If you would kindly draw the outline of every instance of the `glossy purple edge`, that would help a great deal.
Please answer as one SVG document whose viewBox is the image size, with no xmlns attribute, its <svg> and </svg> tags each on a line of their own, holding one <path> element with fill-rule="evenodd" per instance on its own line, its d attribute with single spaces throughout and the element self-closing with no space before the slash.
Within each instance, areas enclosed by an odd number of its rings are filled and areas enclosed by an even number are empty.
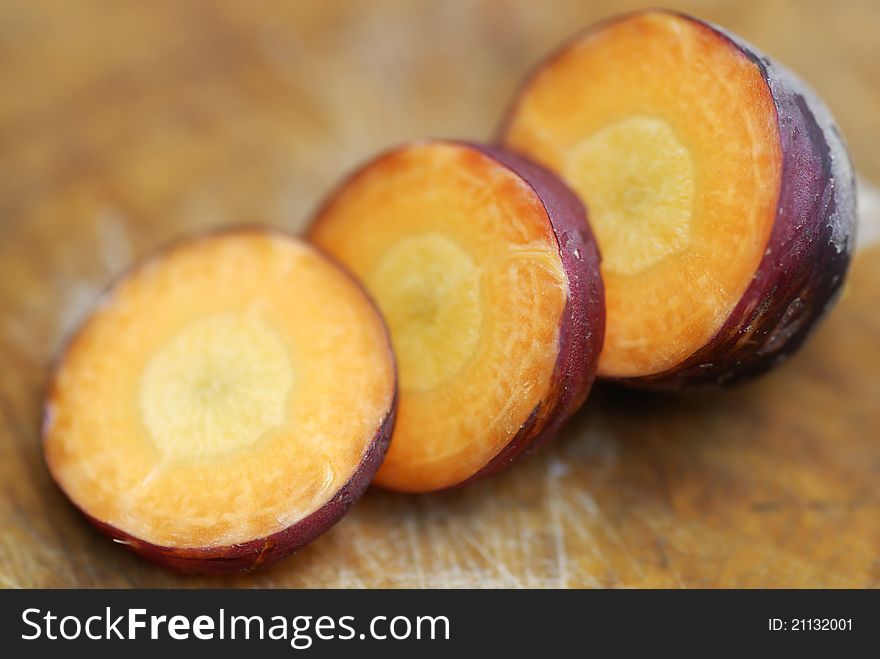
<svg viewBox="0 0 880 659">
<path fill-rule="evenodd" d="M 773 96 L 780 136 L 783 168 L 776 216 L 765 253 L 746 292 L 708 343 L 677 366 L 653 375 L 606 380 L 637 388 L 672 391 L 700 390 L 744 383 L 768 371 L 796 352 L 839 296 L 849 266 L 855 238 L 856 191 L 853 166 L 842 137 L 826 105 L 799 78 L 748 43 L 718 26 L 677 11 L 646 9 L 609 17 L 568 40 L 532 68 L 516 91 L 499 124 L 496 139 L 501 145 L 520 99 L 540 72 L 582 39 L 611 24 L 644 14 L 668 14 L 696 23 L 724 39 L 757 65 Z"/>
<path fill-rule="evenodd" d="M 185 548 L 156 545 L 125 532 L 91 515 L 69 496 L 49 468 L 50 476 L 65 497 L 93 527 L 146 560 L 184 573 L 214 575 L 244 572 L 268 565 L 302 549 L 338 522 L 364 493 L 381 465 L 389 445 L 396 416 L 398 397 L 398 376 L 387 326 L 374 300 L 350 271 L 319 247 L 279 227 L 257 224 L 237 224 L 217 228 L 174 239 L 160 246 L 115 277 L 102 294 L 102 298 L 111 295 L 118 284 L 173 250 L 193 242 L 230 234 L 247 233 L 268 234 L 305 243 L 333 264 L 361 290 L 380 319 L 394 368 L 393 395 L 387 412 L 353 474 L 331 499 L 320 508 L 292 525 L 268 536 L 241 543 L 211 547 Z M 88 314 L 70 335 L 53 363 L 46 393 L 41 428 L 41 441 L 46 442 L 51 403 L 54 399 L 56 374 L 67 353 L 91 318 Z"/>
<path fill-rule="evenodd" d="M 586 399 L 595 379 L 599 355 L 604 341 L 605 321 L 604 289 L 600 273 L 600 255 L 587 219 L 587 211 L 578 197 L 554 174 L 542 166 L 522 156 L 500 148 L 470 143 L 461 143 L 484 154 L 512 171 L 529 185 L 543 205 L 557 241 L 560 258 L 568 280 L 569 294 L 559 324 L 559 351 L 552 378 L 553 386 L 551 393 L 532 412 L 509 443 L 478 472 L 459 485 L 464 485 L 499 472 L 527 453 L 539 447 L 553 438 L 562 426 Z"/>
<path fill-rule="evenodd" d="M 654 375 L 637 378 L 621 378 L 619 382 L 640 387 L 673 390 L 697 389 L 744 383 L 763 374 L 795 354 L 839 297 L 849 266 L 854 245 L 856 221 L 856 190 L 853 166 L 842 137 L 826 105 L 798 77 L 743 40 L 718 26 L 681 14 L 675 14 L 704 27 L 729 42 L 758 67 L 771 92 L 776 111 L 782 157 L 782 174 L 776 215 L 766 251 L 745 293 L 716 334 L 706 345 L 676 367 Z"/>
</svg>

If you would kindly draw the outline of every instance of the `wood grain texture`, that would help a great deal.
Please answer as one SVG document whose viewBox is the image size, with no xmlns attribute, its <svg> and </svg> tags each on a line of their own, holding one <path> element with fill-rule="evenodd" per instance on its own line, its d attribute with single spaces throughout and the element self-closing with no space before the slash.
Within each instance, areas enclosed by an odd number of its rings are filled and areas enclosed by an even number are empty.
<svg viewBox="0 0 880 659">
<path fill-rule="evenodd" d="M 297 556 L 260 573 L 217 580 L 181 577 L 141 562 L 88 528 L 49 480 L 39 445 L 40 405 L 50 361 L 63 338 L 114 273 L 161 242 L 179 234 L 236 221 L 258 221 L 298 229 L 340 175 L 377 150 L 424 135 L 478 139 L 487 137 L 527 66 L 576 28 L 635 3 L 493 1 L 320 3 L 13 1 L 0 7 L 0 333 L 0 586 L 346 586 L 880 586 L 880 245 L 880 199 L 874 191 L 863 198 L 861 244 L 845 296 L 818 333 L 792 362 L 750 387 L 695 399 L 656 396 L 600 387 L 556 443 L 506 473 L 458 492 L 416 498 L 371 491 L 344 521 Z M 842 124 L 863 177 L 880 181 L 880 60 L 875 56 L 880 10 L 874 2 L 741 2 L 675 3 L 675 7 L 730 27 L 797 70 L 821 92 Z"/>
</svg>

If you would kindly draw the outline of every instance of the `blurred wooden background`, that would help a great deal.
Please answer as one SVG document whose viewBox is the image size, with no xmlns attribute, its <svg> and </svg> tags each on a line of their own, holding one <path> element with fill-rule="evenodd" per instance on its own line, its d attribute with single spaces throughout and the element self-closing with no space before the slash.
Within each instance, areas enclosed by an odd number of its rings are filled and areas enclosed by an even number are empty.
<svg viewBox="0 0 880 659">
<path fill-rule="evenodd" d="M 53 487 L 39 448 L 40 403 L 49 361 L 63 338 L 115 271 L 173 235 L 231 222 L 260 221 L 297 229 L 341 174 L 380 148 L 423 135 L 486 139 L 519 80 L 534 61 L 579 28 L 613 12 L 639 7 L 635 2 L 546 1 L 176 2 L 3 0 L 0 4 L 0 426 L 0 586 L 736 586 L 880 586 L 880 254 L 877 225 L 865 228 L 846 296 L 807 348 L 781 370 L 746 388 L 694 400 L 633 394 L 600 387 L 557 444 L 494 480 L 447 495 L 405 497 L 371 491 L 343 522 L 295 558 L 253 575 L 214 580 L 182 578 L 140 562 L 88 528 Z M 824 96 L 840 123 L 862 177 L 880 181 L 880 2 L 705 0 L 671 5 L 730 27 L 800 73 Z M 867 215 L 880 215 L 876 197 L 867 198 Z"/>
</svg>

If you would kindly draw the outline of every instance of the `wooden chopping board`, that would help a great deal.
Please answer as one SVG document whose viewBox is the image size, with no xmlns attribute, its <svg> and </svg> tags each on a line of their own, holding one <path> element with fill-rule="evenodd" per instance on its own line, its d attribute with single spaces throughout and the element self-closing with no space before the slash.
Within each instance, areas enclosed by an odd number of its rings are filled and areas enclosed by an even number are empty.
<svg viewBox="0 0 880 659">
<path fill-rule="evenodd" d="M 534 60 L 577 27 L 620 9 L 620 3 L 494 1 L 418 4 L 399 0 L 360 3 L 56 2 L 17 0 L 0 5 L 0 423 L 0 586 L 256 586 L 260 587 L 547 586 L 880 586 L 880 220 L 877 192 L 862 195 L 865 224 L 845 297 L 806 348 L 784 367 L 751 386 L 698 398 L 645 395 L 599 386 L 556 444 L 494 479 L 448 494 L 407 497 L 372 490 L 339 525 L 297 556 L 258 573 L 221 579 L 182 577 L 143 563 L 87 527 L 48 479 L 39 444 L 40 405 L 48 364 L 59 344 L 113 274 L 169 237 L 231 222 L 256 221 L 299 229 L 325 192 L 348 169 L 382 147 L 425 135 L 486 138 L 518 80 Z M 873 3 L 743 2 L 680 3 L 679 8 L 724 24 L 780 57 L 819 88 L 840 120 L 862 175 L 880 180 L 880 66 L 874 52 L 880 14 Z"/>
</svg>

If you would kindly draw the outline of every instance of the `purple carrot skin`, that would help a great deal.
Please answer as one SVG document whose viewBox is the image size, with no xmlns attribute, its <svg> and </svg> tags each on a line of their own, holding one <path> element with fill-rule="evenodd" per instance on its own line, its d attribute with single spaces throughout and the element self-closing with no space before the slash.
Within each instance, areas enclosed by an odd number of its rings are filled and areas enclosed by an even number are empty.
<svg viewBox="0 0 880 659">
<path fill-rule="evenodd" d="M 721 28 L 680 13 L 662 10 L 645 10 L 610 18 L 592 27 L 562 45 L 529 73 L 503 117 L 496 137 L 500 144 L 516 149 L 509 138 L 525 96 L 544 70 L 554 67 L 579 43 L 615 24 L 650 15 L 672 16 L 709 32 L 754 64 L 772 99 L 781 157 L 781 174 L 775 215 L 764 254 L 746 290 L 709 340 L 677 364 L 652 374 L 632 376 L 599 375 L 627 386 L 668 391 L 692 391 L 742 383 L 758 377 L 796 352 L 838 298 L 847 272 L 854 243 L 856 198 L 853 166 L 840 133 L 826 105 L 799 78 L 749 44 Z"/>
<path fill-rule="evenodd" d="M 457 141 L 430 140 L 391 149 L 358 169 L 337 188 L 319 210 L 308 234 L 312 240 L 364 279 L 379 304 L 389 318 L 395 313 L 395 292 L 371 279 L 379 263 L 400 244 L 399 227 L 406 226 L 405 238 L 432 234 L 436 225 L 422 224 L 418 204 L 436 204 L 438 199 L 450 199 L 449 224 L 442 229 L 463 247 L 479 255 L 485 241 L 493 240 L 500 255 L 516 246 L 503 236 L 505 231 L 468 214 L 488 212 L 469 205 L 461 212 L 457 195 L 474 195 L 473 181 L 509 181 L 509 187 L 486 187 L 486 204 L 498 204 L 511 193 L 538 203 L 518 211 L 537 236 L 549 236 L 553 243 L 537 248 L 552 256 L 566 285 L 559 311 L 554 310 L 556 342 L 546 384 L 526 381 L 515 383 L 532 397 L 516 429 L 508 435 L 492 429 L 460 435 L 467 448 L 452 448 L 469 454 L 468 462 L 442 462 L 420 446 L 427 429 L 443 437 L 460 436 L 452 426 L 486 409 L 456 410 L 450 413 L 450 429 L 436 430 L 446 417 L 432 413 L 422 401 L 419 417 L 399 418 L 388 456 L 374 483 L 386 489 L 407 492 L 431 492 L 457 487 L 498 472 L 530 449 L 550 439 L 587 396 L 595 377 L 605 326 L 604 290 L 599 271 L 599 254 L 581 202 L 554 174 L 529 160 L 499 148 Z M 503 298 L 483 291 L 479 299 L 499 317 L 511 319 L 524 310 L 491 307 Z M 406 199 L 407 215 L 398 217 L 382 204 L 374 211 L 374 199 Z M 419 294 L 430 301 L 437 285 L 430 280 L 419 283 Z M 496 386 L 494 381 L 467 383 L 476 393 Z M 405 363 L 401 406 L 405 411 L 409 404 Z M 541 316 L 542 333 L 549 329 L 548 316 Z M 438 256 L 430 267 L 450 266 Z M 418 395 L 443 397 L 435 388 Z M 486 225 L 485 234 L 472 234 L 473 227 Z M 370 244 L 370 254 L 355 248 L 365 242 Z M 402 323 L 397 330 L 410 332 L 410 327 Z M 543 289 L 535 288 L 534 294 L 541 297 Z M 483 352 L 471 359 L 487 358 Z M 396 325 L 391 321 L 392 340 Z M 405 361 L 398 350 L 398 362 Z M 416 358 L 410 355 L 409 368 Z M 504 410 L 491 413 L 499 417 Z M 491 326 L 480 331 L 495 331 Z"/>
<path fill-rule="evenodd" d="M 95 528 L 148 561 L 187 574 L 220 575 L 246 572 L 269 565 L 298 551 L 308 545 L 342 519 L 352 505 L 359 500 L 370 484 L 386 453 L 393 428 L 396 409 L 396 396 L 394 403 L 355 473 L 341 490 L 318 510 L 287 528 L 265 538 L 228 546 L 197 548 L 185 548 L 158 546 L 125 533 L 102 521 L 95 519 L 83 510 L 79 510 Z"/>
<path fill-rule="evenodd" d="M 588 222 L 587 211 L 576 195 L 549 170 L 521 156 L 499 148 L 468 144 L 514 171 L 531 186 L 544 205 L 559 246 L 559 254 L 569 281 L 569 296 L 560 325 L 559 352 L 553 380 L 555 385 L 542 403 L 536 407 L 511 442 L 483 468 L 461 485 L 495 474 L 552 439 L 568 419 L 585 401 L 593 385 L 605 330 L 604 290 L 600 273 L 600 255 Z"/>
<path fill-rule="evenodd" d="M 757 65 L 770 90 L 775 103 L 783 160 L 782 178 L 775 220 L 765 254 L 743 298 L 711 341 L 679 366 L 662 373 L 639 378 L 621 378 L 619 382 L 640 387 L 669 390 L 686 390 L 744 383 L 763 374 L 795 353 L 839 297 L 846 276 L 854 247 L 856 220 L 856 190 L 853 166 L 843 138 L 824 102 L 798 77 L 743 40 L 718 26 L 682 15 L 725 38 Z"/>
</svg>

